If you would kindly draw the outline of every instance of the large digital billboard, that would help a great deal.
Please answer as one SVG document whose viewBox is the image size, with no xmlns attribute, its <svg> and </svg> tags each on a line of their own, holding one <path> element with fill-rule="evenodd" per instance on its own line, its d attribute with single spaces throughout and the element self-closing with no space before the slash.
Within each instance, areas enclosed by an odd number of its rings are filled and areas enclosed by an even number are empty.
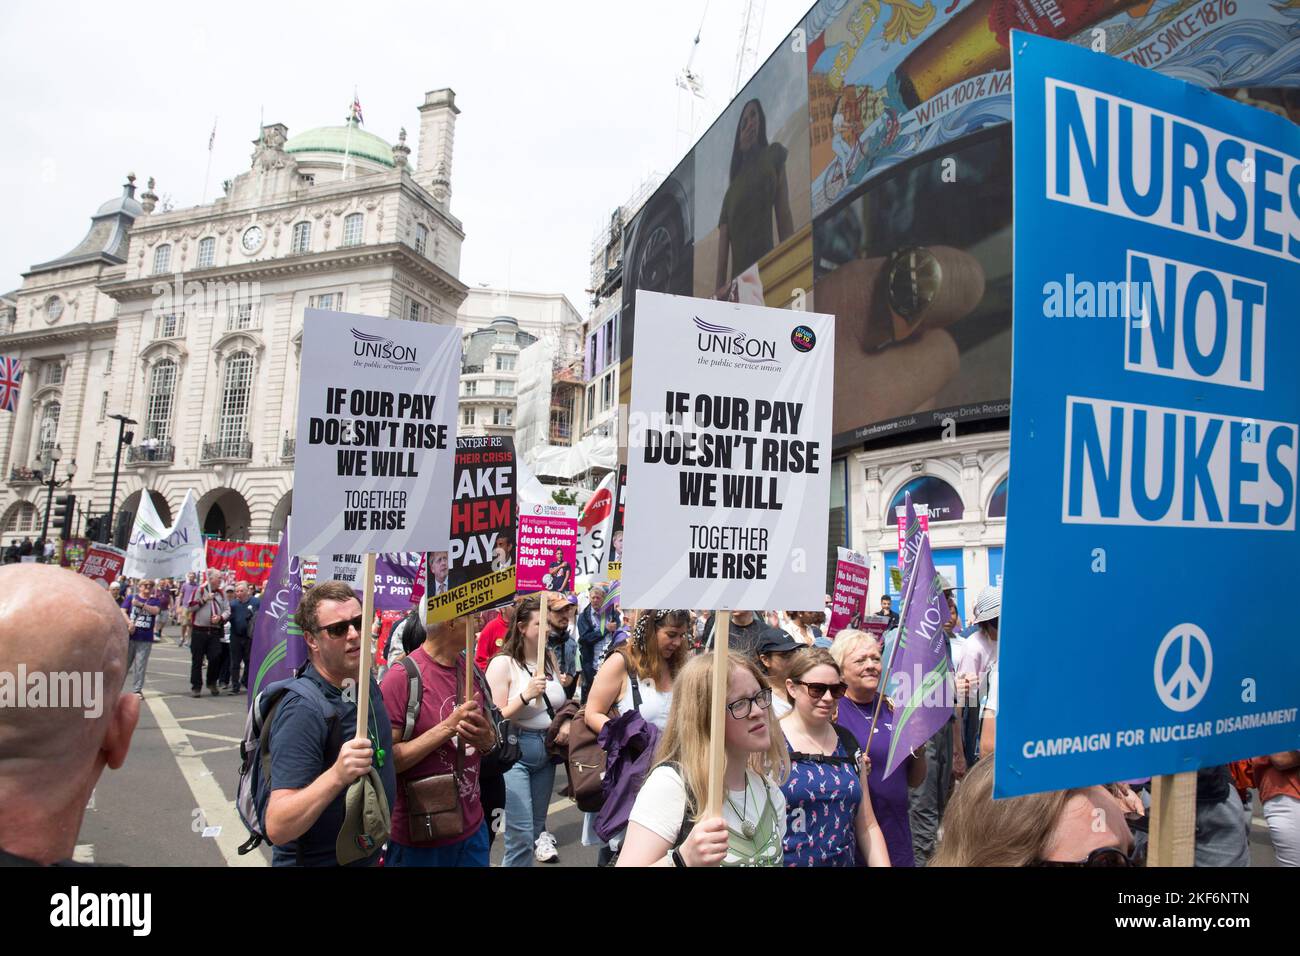
<svg viewBox="0 0 1300 956">
<path fill-rule="evenodd" d="M 820 0 L 768 59 L 637 215 L 625 234 L 620 402 L 626 405 L 631 386 L 634 303 L 637 289 L 836 314 L 834 444 L 837 448 L 945 423 L 1007 417 L 1010 405 L 1012 164 L 1009 30 L 1019 29 L 1075 43 L 1184 80 L 1269 108 L 1293 112 L 1293 97 L 1268 87 L 1295 87 L 1300 77 L 1300 9 L 1293 3 L 1241 0 Z"/>
</svg>

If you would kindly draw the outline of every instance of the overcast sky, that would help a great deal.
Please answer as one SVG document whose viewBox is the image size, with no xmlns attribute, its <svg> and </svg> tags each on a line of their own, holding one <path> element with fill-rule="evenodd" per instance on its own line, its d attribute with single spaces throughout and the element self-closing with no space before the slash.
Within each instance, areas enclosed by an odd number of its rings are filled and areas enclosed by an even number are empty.
<svg viewBox="0 0 1300 956">
<path fill-rule="evenodd" d="M 0 87 L 8 92 L 9 133 L 0 156 L 0 179 L 9 208 L 0 238 L 0 292 L 19 287 L 25 269 L 69 251 L 82 237 L 98 204 L 118 193 L 127 171 L 157 179 L 157 192 L 180 209 L 201 203 L 213 118 L 218 126 L 206 198 L 220 196 L 222 181 L 248 169 L 260 118 L 288 125 L 290 136 L 309 128 L 343 123 L 356 85 L 367 129 L 393 143 L 403 125 L 414 149 L 424 92 L 451 86 L 461 110 L 456 131 L 451 210 L 465 224 L 462 281 L 565 293 L 586 316 L 590 241 L 612 212 L 651 172 L 669 172 L 690 144 L 678 133 L 679 95 L 674 79 L 686 63 L 702 16 L 704 29 L 694 65 L 710 98 L 697 108 L 696 138 L 731 98 L 743 0 L 701 0 L 463 3 L 372 0 L 362 4 L 262 2 L 70 3 L 23 1 L 0 4 Z M 766 0 L 759 64 L 803 17 L 813 0 Z"/>
</svg>

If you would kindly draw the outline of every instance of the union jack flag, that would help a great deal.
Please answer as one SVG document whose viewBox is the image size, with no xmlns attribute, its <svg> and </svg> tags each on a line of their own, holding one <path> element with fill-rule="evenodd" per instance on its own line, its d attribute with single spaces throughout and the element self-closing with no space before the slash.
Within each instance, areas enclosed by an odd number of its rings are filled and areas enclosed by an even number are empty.
<svg viewBox="0 0 1300 956">
<path fill-rule="evenodd" d="M 362 108 L 358 98 L 354 93 L 354 101 L 351 108 L 352 117 L 360 124 L 365 123 L 362 115 Z"/>
<path fill-rule="evenodd" d="M 0 356 L 0 409 L 15 412 L 17 408 L 19 391 L 23 376 L 22 364 L 19 359 Z"/>
</svg>

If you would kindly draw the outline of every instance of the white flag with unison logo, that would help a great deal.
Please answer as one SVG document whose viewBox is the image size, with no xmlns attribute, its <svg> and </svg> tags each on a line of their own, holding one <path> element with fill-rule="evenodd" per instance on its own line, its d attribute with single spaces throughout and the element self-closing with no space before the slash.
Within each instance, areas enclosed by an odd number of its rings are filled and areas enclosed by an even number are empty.
<svg viewBox="0 0 1300 956">
<path fill-rule="evenodd" d="M 164 526 L 152 503 L 150 493 L 142 491 L 129 542 L 123 576 L 134 578 L 183 577 L 188 571 L 203 572 L 205 568 L 205 543 L 201 533 L 197 515 L 197 505 L 194 492 L 189 490 L 183 503 L 176 523 L 169 527 Z"/>
</svg>

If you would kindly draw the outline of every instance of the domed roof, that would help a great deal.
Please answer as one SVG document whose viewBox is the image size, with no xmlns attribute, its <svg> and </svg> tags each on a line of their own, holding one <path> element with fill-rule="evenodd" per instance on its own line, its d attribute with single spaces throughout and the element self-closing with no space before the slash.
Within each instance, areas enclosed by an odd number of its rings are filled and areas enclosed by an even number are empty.
<svg viewBox="0 0 1300 956">
<path fill-rule="evenodd" d="M 125 214 L 133 219 L 144 215 L 144 210 L 140 203 L 131 196 L 124 194 L 104 202 L 98 209 L 92 218 L 116 214 Z"/>
<path fill-rule="evenodd" d="M 309 153 L 330 153 L 368 159 L 391 168 L 395 167 L 392 145 L 380 137 L 362 129 L 354 121 L 343 125 L 315 128 L 289 138 L 283 147 L 284 152 L 292 154 Z"/>
</svg>

